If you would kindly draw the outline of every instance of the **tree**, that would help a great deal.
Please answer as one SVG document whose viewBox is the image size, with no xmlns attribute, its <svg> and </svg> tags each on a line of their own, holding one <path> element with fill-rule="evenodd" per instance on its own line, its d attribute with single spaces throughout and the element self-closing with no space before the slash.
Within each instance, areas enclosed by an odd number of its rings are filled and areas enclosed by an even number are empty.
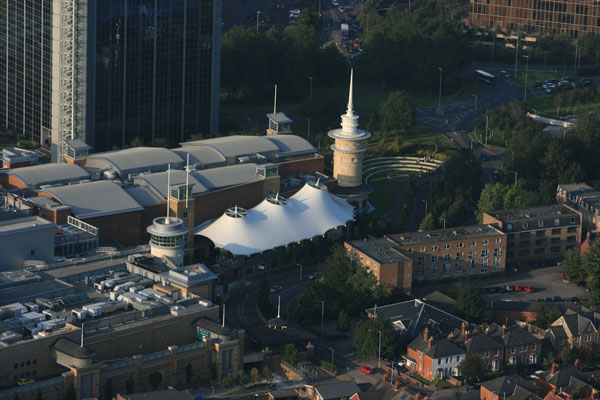
<svg viewBox="0 0 600 400">
<path fill-rule="evenodd" d="M 154 391 L 162 381 L 163 379 L 162 373 L 158 372 L 154 372 L 149 375 L 149 379 L 153 389 Z"/>
<path fill-rule="evenodd" d="M 405 131 L 411 127 L 414 123 L 416 114 L 415 109 L 407 92 L 403 91 L 395 91 L 390 93 L 386 101 L 381 108 L 379 112 L 381 127 L 385 134 Z"/>
<path fill-rule="evenodd" d="M 582 265 L 582 260 L 580 254 L 578 250 L 570 250 L 566 252 L 565 257 L 563 261 L 562 269 L 565 275 L 566 280 L 577 281 L 585 280 L 586 276 L 585 270 Z"/>
<path fill-rule="evenodd" d="M 252 382 L 255 383 L 259 382 L 261 377 L 261 375 L 258 369 L 256 368 L 252 368 L 250 372 L 250 377 Z"/>
<path fill-rule="evenodd" d="M 456 286 L 456 302 L 458 311 L 471 321 L 478 321 L 482 320 L 485 309 L 484 301 L 478 291 L 472 286 L 464 282 L 459 282 Z"/>
<path fill-rule="evenodd" d="M 354 331 L 353 338 L 353 344 L 357 351 L 365 357 L 377 357 L 379 349 L 379 335 L 378 331 L 381 331 L 381 356 L 389 355 L 390 356 L 402 354 L 402 350 L 403 341 L 390 320 L 386 318 L 368 318 L 358 323 Z"/>
<path fill-rule="evenodd" d="M 141 137 L 137 136 L 129 143 L 129 147 L 133 148 L 140 147 L 144 146 L 144 141 Z"/>
<path fill-rule="evenodd" d="M 233 387 L 236 383 L 236 377 L 233 373 L 229 373 L 223 378 L 222 382 L 222 386 L 225 388 L 229 388 Z"/>
<path fill-rule="evenodd" d="M 588 250 L 581 258 L 583 269 L 588 276 L 587 280 L 590 288 L 591 289 L 589 299 L 592 304 L 600 304 L 600 240 L 595 240 Z"/>
<path fill-rule="evenodd" d="M 543 329 L 548 329 L 552 323 L 556 321 L 562 314 L 557 308 L 550 306 L 546 304 L 539 304 L 536 308 L 536 321 L 535 325 Z"/>
<path fill-rule="evenodd" d="M 293 343 L 289 343 L 285 345 L 284 344 L 282 359 L 288 363 L 292 365 L 293 365 L 297 364 L 298 360 L 298 351 Z"/>
<path fill-rule="evenodd" d="M 461 363 L 461 374 L 466 383 L 474 383 L 480 381 L 483 376 L 483 368 L 481 360 L 478 356 L 474 355 L 468 355 Z"/>
<path fill-rule="evenodd" d="M 431 212 L 428 212 L 424 219 L 421 222 L 420 226 L 420 230 L 427 231 L 427 230 L 431 230 L 436 228 L 435 218 Z"/>
<path fill-rule="evenodd" d="M 250 377 L 246 374 L 244 370 L 240 370 L 237 375 L 237 382 L 238 382 L 240 386 L 244 387 L 249 383 L 250 379 Z"/>
<path fill-rule="evenodd" d="M 339 314 L 337 322 L 337 330 L 341 332 L 346 332 L 350 330 L 349 321 L 348 315 L 346 311 L 342 309 Z"/>
<path fill-rule="evenodd" d="M 267 367 L 265 366 L 261 372 L 261 375 L 263 379 L 270 383 L 274 378 L 272 371 Z"/>
<path fill-rule="evenodd" d="M 193 377 L 193 369 L 190 362 L 186 366 L 185 370 L 186 378 L 186 382 L 188 385 L 190 384 Z"/>
</svg>

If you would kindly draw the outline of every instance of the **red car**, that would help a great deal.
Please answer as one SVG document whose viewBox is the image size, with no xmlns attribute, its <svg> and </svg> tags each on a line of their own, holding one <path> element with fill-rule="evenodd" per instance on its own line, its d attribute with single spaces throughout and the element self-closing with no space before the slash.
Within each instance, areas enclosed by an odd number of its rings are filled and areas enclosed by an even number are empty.
<svg viewBox="0 0 600 400">
<path fill-rule="evenodd" d="M 375 372 L 374 369 L 373 369 L 366 365 L 364 365 L 361 367 L 361 371 L 367 374 L 373 374 Z"/>
<path fill-rule="evenodd" d="M 527 292 L 532 293 L 536 291 L 535 288 L 534 288 L 530 286 L 526 286 L 522 289 Z"/>
<path fill-rule="evenodd" d="M 517 284 L 518 285 L 514 285 L 513 288 L 515 292 L 519 292 L 523 290 L 523 287 L 522 287 Z"/>
</svg>

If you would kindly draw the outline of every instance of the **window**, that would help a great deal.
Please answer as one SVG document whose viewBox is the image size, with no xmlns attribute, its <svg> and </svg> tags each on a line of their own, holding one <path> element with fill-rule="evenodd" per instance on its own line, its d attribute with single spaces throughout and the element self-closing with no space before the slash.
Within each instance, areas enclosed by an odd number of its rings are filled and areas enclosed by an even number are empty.
<svg viewBox="0 0 600 400">
<path fill-rule="evenodd" d="M 560 247 L 551 247 L 551 252 L 554 253 L 560 253 Z"/>
<path fill-rule="evenodd" d="M 519 234 L 519 238 L 529 238 L 530 236 L 530 232 L 522 232 Z"/>
<path fill-rule="evenodd" d="M 530 243 L 529 241 L 522 241 L 519 243 L 519 247 L 529 247 Z"/>
<path fill-rule="evenodd" d="M 536 350 L 536 343 L 532 343 L 534 344 L 531 344 L 531 350 L 534 351 Z"/>
<path fill-rule="evenodd" d="M 432 263 L 436 263 L 438 259 L 438 256 L 436 255 L 431 255 L 430 258 L 430 262 Z"/>
<path fill-rule="evenodd" d="M 371 264 L 371 260 L 369 259 L 367 259 L 366 264 L 369 265 Z"/>
<path fill-rule="evenodd" d="M 430 279 L 437 279 L 437 273 L 433 273 L 431 274 L 430 275 Z"/>
<path fill-rule="evenodd" d="M 574 217 L 570 217 L 570 220 L 571 224 L 577 223 L 576 222 L 576 218 Z"/>
<path fill-rule="evenodd" d="M 577 231 L 577 227 L 569 227 L 567 230 L 568 233 L 573 233 Z"/>
<path fill-rule="evenodd" d="M 364 258 L 361 254 L 360 259 L 362 262 L 364 259 Z"/>
<path fill-rule="evenodd" d="M 506 227 L 508 232 L 512 231 L 513 228 L 511 223 L 507 223 Z"/>
<path fill-rule="evenodd" d="M 494 264 L 496 266 L 501 264 L 501 259 L 497 257 L 494 257 L 493 265 Z"/>
<path fill-rule="evenodd" d="M 421 358 L 422 358 L 422 352 L 420 351 L 418 351 L 418 357 Z"/>
<path fill-rule="evenodd" d="M 558 218 L 554 218 L 554 224 L 555 226 L 559 226 L 560 224 L 560 219 Z"/>
<path fill-rule="evenodd" d="M 545 243 L 545 239 L 539 239 L 535 241 L 535 245 L 538 246 L 543 246 Z"/>
<path fill-rule="evenodd" d="M 418 264 L 424 264 L 425 262 L 425 256 L 419 256 L 418 259 Z"/>
<path fill-rule="evenodd" d="M 559 235 L 561 233 L 561 229 L 559 228 L 555 229 L 552 229 L 552 235 Z"/>
<path fill-rule="evenodd" d="M 520 345 L 520 349 L 519 349 L 521 353 L 525 352 L 527 350 L 527 346 L 525 345 Z"/>
<path fill-rule="evenodd" d="M 446 363 L 449 363 L 449 357 L 446 357 Z"/>
<path fill-rule="evenodd" d="M 482 240 L 482 245 L 484 245 L 484 246 L 489 244 L 489 240 Z"/>
<path fill-rule="evenodd" d="M 502 254 L 502 249 L 500 248 L 495 248 L 494 251 L 494 256 L 501 256 Z"/>
<path fill-rule="evenodd" d="M 35 249 L 31 249 L 30 252 L 30 256 L 34 256 L 36 255 L 36 251 Z"/>
<path fill-rule="evenodd" d="M 376 264 L 374 264 L 373 267 L 374 270 L 377 270 L 378 269 L 378 265 Z"/>
<path fill-rule="evenodd" d="M 477 256 L 476 251 L 470 251 L 469 254 L 469 258 L 471 259 L 475 259 Z"/>
<path fill-rule="evenodd" d="M 460 358 L 462 357 L 458 356 L 456 358 L 456 362 L 460 362 Z"/>
<path fill-rule="evenodd" d="M 442 359 L 440 359 L 442 358 L 438 359 L 438 365 L 441 365 L 442 363 Z"/>
<path fill-rule="evenodd" d="M 543 220 L 539 220 L 538 223 L 538 227 L 541 227 L 539 228 L 543 227 L 544 223 L 543 224 Z"/>
<path fill-rule="evenodd" d="M 448 254 L 444 254 L 444 261 L 446 261 L 446 262 L 451 260 L 451 254 L 447 253 Z"/>
<path fill-rule="evenodd" d="M 529 364 L 536 364 L 537 362 L 537 355 L 535 354 L 530 354 L 529 359 Z"/>
<path fill-rule="evenodd" d="M 456 260 L 463 260 L 464 258 L 464 253 L 460 252 L 462 253 L 456 253 Z"/>
<path fill-rule="evenodd" d="M 576 240 L 576 236 L 568 236 L 567 238 L 567 242 L 575 242 Z"/>
<path fill-rule="evenodd" d="M 537 231 L 536 232 L 536 237 L 544 237 L 545 235 L 545 231 L 541 230 Z"/>
<path fill-rule="evenodd" d="M 516 352 L 516 348 L 515 347 L 511 347 L 511 354 L 515 354 Z"/>
<path fill-rule="evenodd" d="M 495 241 L 496 244 L 498 244 L 502 243 L 502 238 L 496 238 Z"/>
<path fill-rule="evenodd" d="M 536 248 L 535 250 L 535 254 L 537 255 L 544 254 L 545 252 L 545 248 Z"/>
<path fill-rule="evenodd" d="M 499 355 L 499 351 L 500 350 L 496 349 L 494 355 L 496 357 L 500 356 Z"/>
<path fill-rule="evenodd" d="M 412 248 L 407 248 L 406 251 L 407 254 L 412 254 L 413 250 Z"/>
<path fill-rule="evenodd" d="M 451 244 L 445 244 L 444 248 L 446 249 L 450 249 L 451 248 Z"/>
<path fill-rule="evenodd" d="M 439 246 L 437 245 L 433 245 L 432 247 L 432 251 L 436 251 L 439 250 Z"/>
<path fill-rule="evenodd" d="M 457 246 L 459 248 L 463 248 L 464 247 L 464 243 L 462 242 L 460 243 L 458 243 Z"/>
<path fill-rule="evenodd" d="M 476 242 L 475 241 L 471 241 L 470 244 L 471 247 L 475 247 L 476 246 Z"/>
<path fill-rule="evenodd" d="M 512 240 L 514 238 L 514 234 L 512 233 L 508 234 L 507 233 L 507 238 L 508 240 Z"/>
<path fill-rule="evenodd" d="M 483 258 L 487 258 L 489 255 L 489 251 L 488 249 L 485 249 L 481 250 L 481 257 Z"/>
<path fill-rule="evenodd" d="M 186 218 L 188 217 L 188 213 L 189 212 L 185 211 L 182 213 L 182 218 Z M 272 194 L 271 192 L 270 194 Z"/>
<path fill-rule="evenodd" d="M 462 270 L 456 270 L 455 272 L 455 276 L 462 276 L 462 272 L 463 274 Z"/>
<path fill-rule="evenodd" d="M 522 227 L 523 225 L 523 229 L 527 229 L 528 227 L 528 222 L 523 222 Z"/>
<path fill-rule="evenodd" d="M 424 252 L 426 251 L 426 247 L 420 247 L 419 252 L 423 253 Z"/>
<path fill-rule="evenodd" d="M 590 334 L 586 334 L 584 337 L 584 341 L 587 343 L 591 342 L 591 336 Z"/>
</svg>

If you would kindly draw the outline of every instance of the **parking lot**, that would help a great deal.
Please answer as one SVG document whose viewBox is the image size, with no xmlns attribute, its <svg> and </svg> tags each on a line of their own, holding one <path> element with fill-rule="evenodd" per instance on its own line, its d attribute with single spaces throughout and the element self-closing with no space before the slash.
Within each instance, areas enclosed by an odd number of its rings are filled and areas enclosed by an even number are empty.
<svg viewBox="0 0 600 400">
<path fill-rule="evenodd" d="M 518 285 L 521 287 L 529 286 L 535 289 L 535 292 L 531 293 L 524 291 L 516 291 L 492 293 L 482 293 L 482 296 L 488 305 L 494 300 L 533 301 L 540 299 L 554 298 L 555 296 L 559 296 L 563 299 L 576 297 L 583 301 L 588 297 L 584 288 L 572 283 L 563 282 L 559 266 L 550 266 L 552 267 L 536 268 L 525 271 L 505 276 L 497 277 L 486 279 L 474 279 L 468 282 L 477 288 L 498 287 L 510 285 Z M 456 283 L 442 284 L 431 284 L 417 287 L 413 289 L 413 294 L 418 297 L 423 296 L 435 290 L 451 289 Z"/>
</svg>

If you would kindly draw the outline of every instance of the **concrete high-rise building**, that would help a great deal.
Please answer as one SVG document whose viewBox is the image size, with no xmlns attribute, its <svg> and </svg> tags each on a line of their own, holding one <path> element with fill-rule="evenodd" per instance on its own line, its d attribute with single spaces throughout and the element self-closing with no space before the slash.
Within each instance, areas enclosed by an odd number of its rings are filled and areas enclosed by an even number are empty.
<svg viewBox="0 0 600 400">
<path fill-rule="evenodd" d="M 7 0 L 0 0 L 0 126 L 25 135 L 36 143 L 52 144 L 53 160 L 62 161 L 66 152 L 66 140 L 79 138 L 89 144 L 95 152 L 109 150 L 116 146 L 123 146 L 137 137 L 148 143 L 164 138 L 173 144 L 183 141 L 191 135 L 214 133 L 218 127 L 218 106 L 220 79 L 221 0 L 28 0 L 18 3 Z"/>
<path fill-rule="evenodd" d="M 336 129 L 328 131 L 328 136 L 336 141 L 330 146 L 333 151 L 333 176 L 338 180 L 338 187 L 333 191 L 337 195 L 345 198 L 352 204 L 360 210 L 366 207 L 366 200 L 368 195 L 371 191 L 371 187 L 362 183 L 363 154 L 367 149 L 365 142 L 371 135 L 369 132 L 358 129 L 358 124 L 359 116 L 354 113 L 353 98 L 353 70 L 351 72 L 348 104 L 346 113 L 341 116 L 341 129 Z"/>
</svg>

